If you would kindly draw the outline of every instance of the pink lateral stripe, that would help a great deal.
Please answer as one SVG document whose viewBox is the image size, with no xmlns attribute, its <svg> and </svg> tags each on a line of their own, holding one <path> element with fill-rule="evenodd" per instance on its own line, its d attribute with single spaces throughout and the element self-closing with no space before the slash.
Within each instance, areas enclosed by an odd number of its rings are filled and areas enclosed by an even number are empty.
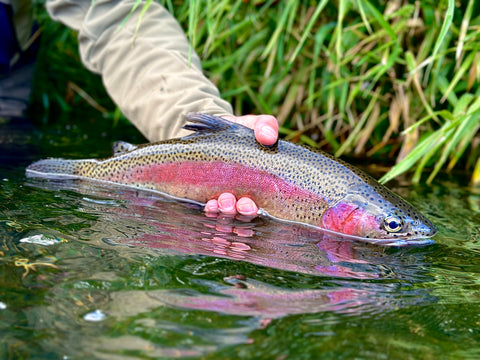
<svg viewBox="0 0 480 360">
<path fill-rule="evenodd" d="M 132 167 L 130 173 L 122 173 L 104 180 L 130 184 L 138 183 L 163 184 L 183 186 L 190 185 L 207 190 L 212 189 L 218 189 L 222 191 L 230 191 L 240 196 L 250 195 L 253 190 L 258 194 L 267 196 L 281 192 L 289 198 L 309 198 L 319 196 L 296 185 L 268 172 L 238 164 L 234 164 L 218 161 L 203 162 L 199 161 L 181 162 L 156 164 Z"/>
</svg>

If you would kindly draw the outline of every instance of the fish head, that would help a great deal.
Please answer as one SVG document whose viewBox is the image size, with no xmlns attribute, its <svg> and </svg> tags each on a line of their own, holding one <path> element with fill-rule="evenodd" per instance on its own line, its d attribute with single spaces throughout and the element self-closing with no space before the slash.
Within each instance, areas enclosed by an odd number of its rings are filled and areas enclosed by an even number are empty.
<svg viewBox="0 0 480 360">
<path fill-rule="evenodd" d="M 406 201 L 386 188 L 380 187 L 363 186 L 359 189 L 351 191 L 329 208 L 322 217 L 322 224 L 324 228 L 331 231 L 377 244 L 397 246 L 413 244 L 424 244 L 433 243 L 428 238 L 436 234 L 437 230 L 433 223 Z"/>
</svg>

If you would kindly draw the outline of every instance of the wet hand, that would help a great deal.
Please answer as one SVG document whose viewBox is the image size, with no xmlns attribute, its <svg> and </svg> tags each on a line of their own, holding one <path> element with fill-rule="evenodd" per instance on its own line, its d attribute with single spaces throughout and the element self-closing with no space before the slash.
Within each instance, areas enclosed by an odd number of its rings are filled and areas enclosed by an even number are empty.
<svg viewBox="0 0 480 360">
<path fill-rule="evenodd" d="M 238 213 L 242 215 L 249 216 L 256 216 L 258 211 L 258 207 L 252 199 L 245 197 L 243 197 L 237 200 L 233 194 L 229 193 L 223 193 L 217 199 L 213 199 L 207 202 L 205 206 L 205 213 L 217 213 L 219 212 L 230 215 L 234 215 Z"/>
<path fill-rule="evenodd" d="M 276 143 L 278 139 L 278 122 L 276 118 L 270 115 L 247 115 L 243 116 L 224 116 L 227 120 L 244 125 L 254 130 L 255 136 L 258 142 L 266 146 L 270 146 Z M 257 216 L 258 208 L 253 200 L 247 197 L 243 197 L 237 200 L 233 194 L 229 193 L 224 193 L 219 196 L 218 200 L 212 200 L 208 201 L 205 207 L 205 212 L 210 213 L 215 213 L 220 212 L 226 214 L 239 214 L 247 216 Z"/>
<path fill-rule="evenodd" d="M 278 129 L 279 127 L 277 119 L 273 116 L 269 115 L 246 115 L 244 116 L 222 116 L 226 119 L 233 122 L 241 124 L 254 130 L 255 137 L 259 143 L 266 146 L 270 146 L 276 143 L 278 139 Z"/>
</svg>

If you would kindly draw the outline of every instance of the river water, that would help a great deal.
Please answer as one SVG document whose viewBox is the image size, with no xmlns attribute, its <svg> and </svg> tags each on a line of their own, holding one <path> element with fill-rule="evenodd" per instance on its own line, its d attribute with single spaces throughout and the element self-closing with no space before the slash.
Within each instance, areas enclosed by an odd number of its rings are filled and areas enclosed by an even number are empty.
<svg viewBox="0 0 480 360">
<path fill-rule="evenodd" d="M 467 175 L 442 176 L 431 186 L 411 186 L 406 179 L 389 184 L 392 189 L 407 199 L 434 222 L 439 230 L 432 245 L 417 247 L 384 247 L 335 238 L 303 227 L 283 224 L 263 218 L 247 221 L 241 218 L 207 217 L 198 208 L 133 190 L 74 182 L 50 182 L 25 178 L 24 168 L 27 164 L 44 156 L 89 157 L 105 156 L 112 140 L 120 139 L 119 133 L 99 133 L 87 137 L 69 128 L 39 132 L 18 124 L 0 133 L 0 359 L 157 359 L 161 358 L 246 359 L 478 359 L 480 355 L 480 191 L 468 187 Z"/>
</svg>

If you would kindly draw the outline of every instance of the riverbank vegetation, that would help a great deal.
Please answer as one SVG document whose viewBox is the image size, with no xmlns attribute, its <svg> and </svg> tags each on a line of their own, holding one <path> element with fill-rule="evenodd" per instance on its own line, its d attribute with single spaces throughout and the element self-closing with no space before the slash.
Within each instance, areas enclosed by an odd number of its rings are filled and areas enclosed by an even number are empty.
<svg viewBox="0 0 480 360">
<path fill-rule="evenodd" d="M 165 0 L 163 4 L 181 23 L 195 49 L 202 59 L 205 73 L 222 90 L 222 96 L 232 103 L 237 114 L 264 113 L 276 115 L 280 122 L 282 136 L 287 139 L 308 144 L 339 156 L 352 156 L 395 165 L 381 180 L 385 182 L 404 172 L 412 173 L 412 182 L 432 182 L 439 171 L 465 170 L 470 173 L 472 183 L 480 184 L 480 3 L 473 0 L 458 2 L 451 0 L 412 1 L 394 0 L 383 2 L 371 0 L 306 1 L 210 0 L 183 1 Z M 45 114 L 53 107 L 60 107 L 64 111 L 77 111 L 73 105 L 83 101 L 117 123 L 122 118 L 103 90 L 99 80 L 82 68 L 76 53 L 75 34 L 52 22 L 39 7 L 39 17 L 44 34 L 39 68 L 44 70 L 37 77 L 34 105 Z"/>
</svg>

